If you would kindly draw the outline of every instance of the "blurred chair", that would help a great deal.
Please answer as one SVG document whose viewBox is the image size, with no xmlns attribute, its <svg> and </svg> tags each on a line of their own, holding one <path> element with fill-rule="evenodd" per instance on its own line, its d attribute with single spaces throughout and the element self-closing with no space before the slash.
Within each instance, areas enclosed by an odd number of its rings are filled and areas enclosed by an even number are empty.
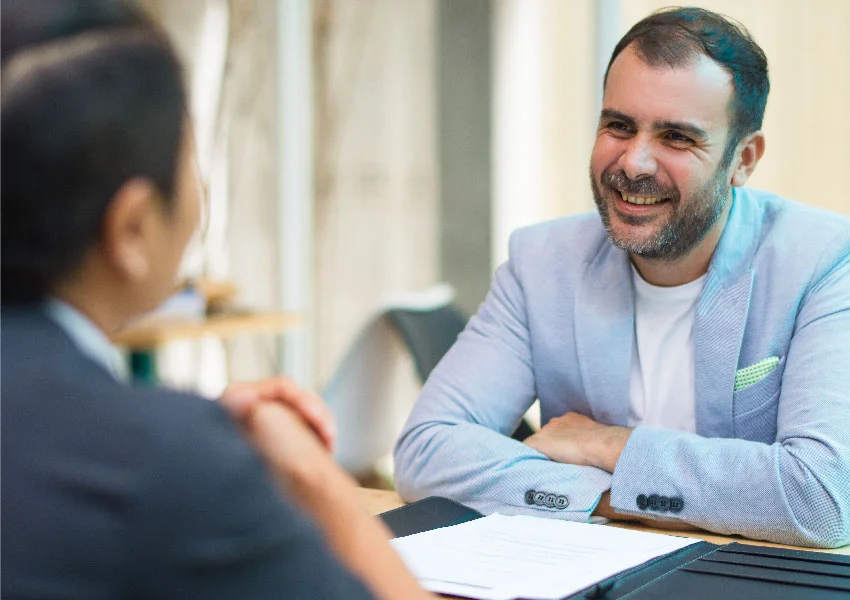
<svg viewBox="0 0 850 600">
<path fill-rule="evenodd" d="M 453 304 L 447 304 L 427 310 L 404 308 L 395 308 L 386 312 L 385 316 L 402 338 L 413 359 L 420 383 L 424 384 L 431 372 L 454 343 L 465 327 L 468 319 Z"/>
<path fill-rule="evenodd" d="M 409 330 L 407 339 L 400 334 L 389 315 L 394 314 L 403 319 L 416 319 L 410 315 L 425 316 L 435 314 L 450 306 L 454 296 L 454 289 L 446 284 L 440 284 L 422 292 L 401 294 L 387 301 L 364 325 L 338 365 L 322 394 L 337 419 L 339 431 L 335 455 L 343 468 L 362 480 L 373 474 L 378 461 L 388 456 L 405 421 L 424 379 L 436 363 L 433 358 L 423 358 L 433 353 L 423 352 L 421 358 L 414 358 L 407 341 L 419 348 L 438 348 L 437 343 Z M 449 330 L 439 331 L 440 347 L 444 354 L 465 324 L 459 315 Z M 421 369 L 427 365 L 427 373 Z"/>
<path fill-rule="evenodd" d="M 339 433 L 335 455 L 340 464 L 350 473 L 362 480 L 372 476 L 379 461 L 388 457 L 422 385 L 465 327 L 467 319 L 452 303 L 454 291 L 449 284 L 439 284 L 423 292 L 403 294 L 389 301 L 369 319 L 345 354 L 322 394 L 337 419 Z M 524 419 L 512 437 L 520 440 L 534 432 Z"/>
<path fill-rule="evenodd" d="M 404 309 L 394 309 L 387 312 L 386 316 L 402 337 L 413 358 L 420 381 L 423 385 L 431 372 L 451 347 L 465 327 L 468 319 L 454 304 L 448 304 L 428 311 Z M 522 419 L 511 436 L 521 442 L 535 431 L 526 419 Z"/>
</svg>

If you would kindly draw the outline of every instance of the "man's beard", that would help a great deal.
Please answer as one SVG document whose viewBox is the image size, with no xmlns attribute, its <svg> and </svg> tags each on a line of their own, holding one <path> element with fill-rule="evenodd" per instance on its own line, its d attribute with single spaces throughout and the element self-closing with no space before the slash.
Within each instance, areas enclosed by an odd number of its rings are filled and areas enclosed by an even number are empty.
<svg viewBox="0 0 850 600">
<path fill-rule="evenodd" d="M 666 202 L 671 204 L 671 213 L 666 222 L 661 225 L 653 235 L 639 239 L 616 235 L 612 227 L 610 213 L 612 206 L 602 195 L 591 168 L 590 178 L 593 196 L 609 238 L 614 245 L 629 253 L 646 258 L 670 261 L 678 259 L 688 254 L 702 241 L 720 217 L 730 196 L 731 185 L 725 181 L 726 167 L 720 164 L 711 179 L 700 189 L 696 190 L 685 207 L 680 206 L 680 195 L 677 189 L 663 187 L 654 176 L 632 181 L 621 171 L 603 171 L 601 178 L 602 185 L 626 195 L 666 198 Z M 640 216 L 617 213 L 616 218 L 626 225 L 638 226 L 659 218 L 655 215 Z"/>
</svg>

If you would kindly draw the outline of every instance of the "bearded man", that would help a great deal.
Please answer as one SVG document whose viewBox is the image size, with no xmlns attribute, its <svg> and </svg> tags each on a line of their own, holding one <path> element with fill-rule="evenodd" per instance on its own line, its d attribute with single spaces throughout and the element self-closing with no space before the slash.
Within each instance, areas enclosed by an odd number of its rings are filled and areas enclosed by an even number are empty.
<svg viewBox="0 0 850 600">
<path fill-rule="evenodd" d="M 850 543 L 850 219 L 744 187 L 763 154 L 766 142 L 761 126 L 769 88 L 766 56 L 743 27 L 702 8 L 677 8 L 654 13 L 634 26 L 615 47 L 605 78 L 603 105 L 590 163 L 590 182 L 599 213 L 559 219 L 518 230 L 511 238 L 509 261 L 500 267 L 485 302 L 428 381 L 402 433 L 395 451 L 397 487 L 407 501 L 436 493 L 486 511 L 587 521 L 594 515 L 615 519 L 636 519 L 677 530 L 690 527 L 802 546 L 835 547 Z M 522 443 L 509 436 L 536 398 L 540 401 L 543 428 Z"/>
</svg>

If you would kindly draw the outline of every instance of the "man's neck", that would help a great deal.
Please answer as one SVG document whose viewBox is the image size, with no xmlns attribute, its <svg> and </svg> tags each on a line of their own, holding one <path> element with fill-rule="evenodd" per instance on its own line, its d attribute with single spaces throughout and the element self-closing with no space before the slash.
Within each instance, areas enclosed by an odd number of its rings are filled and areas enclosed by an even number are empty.
<svg viewBox="0 0 850 600">
<path fill-rule="evenodd" d="M 127 314 L 126 309 L 128 302 L 122 301 L 124 294 L 117 288 L 115 284 L 102 274 L 100 270 L 90 265 L 84 265 L 77 273 L 58 284 L 51 292 L 52 296 L 70 305 L 83 314 L 95 325 L 108 336 L 125 324 L 133 315 Z"/>
<path fill-rule="evenodd" d="M 111 314 L 111 310 L 107 309 L 97 297 L 92 295 L 80 294 L 78 290 L 65 286 L 61 286 L 55 290 L 53 295 L 58 299 L 70 305 L 85 316 L 105 334 L 110 335 L 121 325 L 122 321 Z"/>
<path fill-rule="evenodd" d="M 731 211 L 732 201 L 730 200 L 721 215 L 705 237 L 693 250 L 683 257 L 674 260 L 656 259 L 650 259 L 631 254 L 630 258 L 635 267 L 645 281 L 655 286 L 670 287 L 682 285 L 689 283 L 697 279 L 707 272 L 709 266 Z"/>
</svg>

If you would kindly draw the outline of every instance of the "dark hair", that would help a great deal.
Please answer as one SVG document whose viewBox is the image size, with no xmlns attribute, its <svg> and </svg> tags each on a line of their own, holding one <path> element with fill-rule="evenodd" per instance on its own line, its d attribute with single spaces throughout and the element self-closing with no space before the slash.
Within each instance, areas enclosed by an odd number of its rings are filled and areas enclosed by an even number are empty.
<svg viewBox="0 0 850 600">
<path fill-rule="evenodd" d="M 37 302 L 79 267 L 87 251 L 98 242 L 107 205 L 123 183 L 136 176 L 150 180 L 162 195 L 166 210 L 171 208 L 186 109 L 186 98 L 181 67 L 164 33 L 133 5 L 116 0 L 3 0 L 2 11 L 2 179 L 0 183 L 2 206 L 2 301 Z"/>
<path fill-rule="evenodd" d="M 742 25 L 724 16 L 704 9 L 691 7 L 675 7 L 654 12 L 633 26 L 618 43 L 613 52 L 605 74 L 605 83 L 613 61 L 624 49 L 632 44 L 639 57 L 651 66 L 679 67 L 690 64 L 700 53 L 712 59 L 732 75 L 734 86 L 734 95 L 730 108 L 730 134 L 724 154 L 724 164 L 728 164 L 738 143 L 744 136 L 761 128 L 769 90 L 768 66 L 765 54 Z"/>
</svg>

